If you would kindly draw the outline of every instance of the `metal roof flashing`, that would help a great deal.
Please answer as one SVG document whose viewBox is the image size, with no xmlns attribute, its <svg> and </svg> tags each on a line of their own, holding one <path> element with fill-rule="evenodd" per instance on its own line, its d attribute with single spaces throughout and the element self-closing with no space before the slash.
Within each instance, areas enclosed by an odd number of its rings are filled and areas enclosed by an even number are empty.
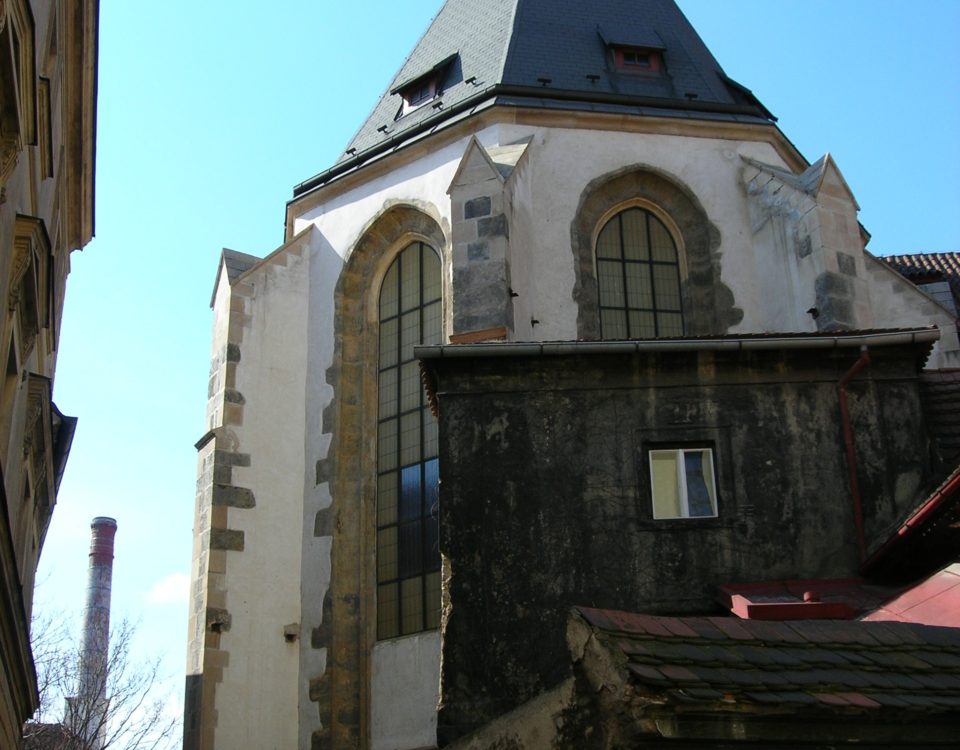
<svg viewBox="0 0 960 750">
<path fill-rule="evenodd" d="M 773 333 L 693 338 L 590 341 L 510 342 L 416 346 L 414 354 L 421 360 L 466 357 L 490 357 L 610 354 L 627 354 L 649 352 L 774 350 L 804 349 L 817 350 L 845 348 L 878 347 L 908 344 L 932 346 L 940 337 L 939 328 L 918 328 L 820 333 Z"/>
</svg>

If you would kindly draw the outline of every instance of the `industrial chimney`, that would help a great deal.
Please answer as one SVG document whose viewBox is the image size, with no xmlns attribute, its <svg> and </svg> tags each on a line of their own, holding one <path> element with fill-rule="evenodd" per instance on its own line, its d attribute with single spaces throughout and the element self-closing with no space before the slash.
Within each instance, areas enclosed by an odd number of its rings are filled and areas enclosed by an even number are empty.
<svg viewBox="0 0 960 750">
<path fill-rule="evenodd" d="M 115 519 L 107 517 L 97 517 L 92 520 L 87 590 L 82 641 L 75 697 L 68 698 L 68 710 L 67 723 L 76 735 L 84 739 L 88 747 L 100 750 L 104 744 L 108 703 L 106 693 L 108 660 L 112 573 L 114 542 L 117 526 Z"/>
</svg>

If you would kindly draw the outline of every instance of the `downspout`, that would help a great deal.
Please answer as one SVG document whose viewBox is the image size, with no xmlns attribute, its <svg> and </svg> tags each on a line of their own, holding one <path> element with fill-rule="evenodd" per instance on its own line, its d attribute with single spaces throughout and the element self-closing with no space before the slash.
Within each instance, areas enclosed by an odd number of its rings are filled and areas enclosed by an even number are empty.
<svg viewBox="0 0 960 750">
<path fill-rule="evenodd" d="M 850 381 L 871 362 L 867 347 L 863 344 L 860 356 L 839 381 L 837 386 L 840 406 L 841 417 L 848 468 L 850 490 L 852 499 L 857 540 L 861 564 L 866 558 L 865 533 L 862 506 L 857 474 L 857 465 L 853 431 L 850 416 L 846 388 Z"/>
</svg>

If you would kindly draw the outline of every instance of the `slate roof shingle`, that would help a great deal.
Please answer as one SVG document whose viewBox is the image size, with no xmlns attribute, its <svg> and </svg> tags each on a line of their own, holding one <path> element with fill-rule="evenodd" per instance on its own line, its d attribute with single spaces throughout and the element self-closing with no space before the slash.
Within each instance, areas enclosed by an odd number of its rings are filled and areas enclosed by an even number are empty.
<svg viewBox="0 0 960 750">
<path fill-rule="evenodd" d="M 493 104 L 559 109 L 689 117 L 767 123 L 775 119 L 747 89 L 728 78 L 673 0 L 447 0 L 346 148 L 339 164 L 294 188 L 295 197 L 310 191 L 379 149 L 396 147 L 428 129 L 441 127 Z M 604 34 L 620 40 L 645 40 L 664 49 L 664 74 L 649 76 L 620 73 L 612 69 Z M 401 114 L 403 100 L 398 90 L 452 56 L 445 72 L 438 101 Z"/>
<path fill-rule="evenodd" d="M 894 707 L 933 714 L 960 711 L 960 629 L 891 622 L 823 621 L 757 621 L 718 617 L 665 617 L 577 607 L 577 611 L 596 632 L 605 646 L 622 654 L 636 690 L 655 694 L 670 704 L 735 704 L 744 709 L 776 706 L 785 711 L 801 706 L 825 710 L 853 707 L 871 712 Z"/>
</svg>

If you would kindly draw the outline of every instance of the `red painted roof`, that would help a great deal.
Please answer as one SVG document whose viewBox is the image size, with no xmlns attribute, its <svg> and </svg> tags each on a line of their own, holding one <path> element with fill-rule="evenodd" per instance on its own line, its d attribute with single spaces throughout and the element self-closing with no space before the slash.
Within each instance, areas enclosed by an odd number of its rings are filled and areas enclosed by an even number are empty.
<svg viewBox="0 0 960 750">
<path fill-rule="evenodd" d="M 893 621 L 919 623 L 952 627 L 960 627 L 960 563 L 956 563 L 942 570 L 887 602 L 863 618 L 864 621 Z"/>
<path fill-rule="evenodd" d="M 902 586 L 893 587 L 876 585 L 857 578 L 847 579 L 796 580 L 756 582 L 723 585 L 719 590 L 718 601 L 739 618 L 758 620 L 853 619 L 876 608 L 902 590 Z"/>
</svg>

